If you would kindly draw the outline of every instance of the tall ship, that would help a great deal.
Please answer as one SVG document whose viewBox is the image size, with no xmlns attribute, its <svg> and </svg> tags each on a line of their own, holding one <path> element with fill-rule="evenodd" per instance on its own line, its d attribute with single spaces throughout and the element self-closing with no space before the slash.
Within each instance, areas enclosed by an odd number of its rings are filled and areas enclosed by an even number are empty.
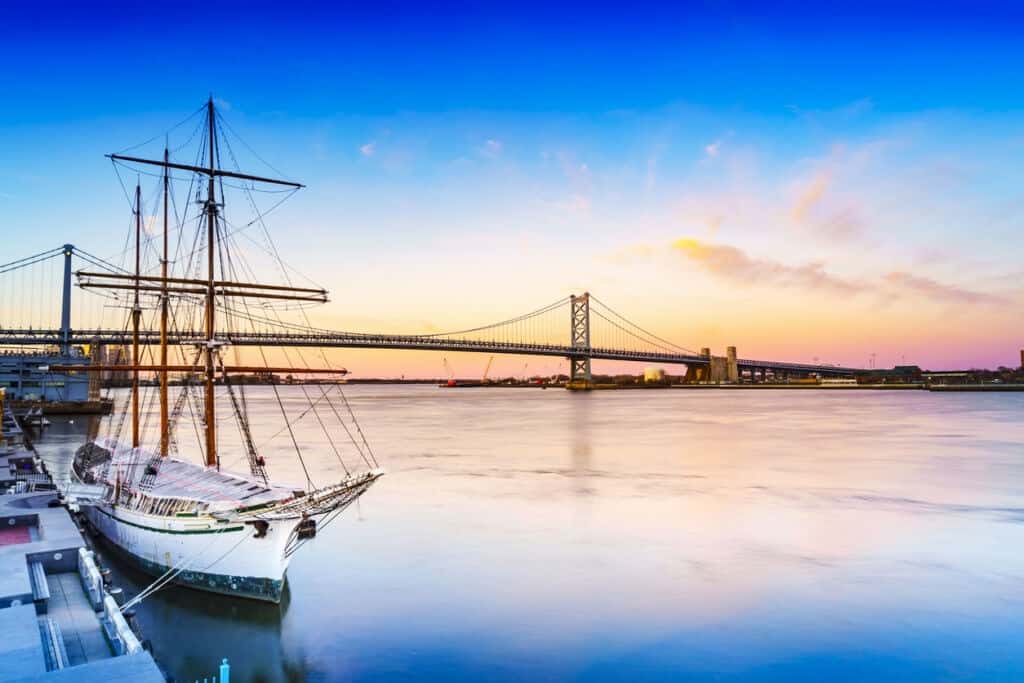
<svg viewBox="0 0 1024 683">
<path fill-rule="evenodd" d="M 383 474 L 346 398 L 340 380 L 346 370 L 332 366 L 323 350 L 311 361 L 300 349 L 271 348 L 274 330 L 309 328 L 306 308 L 328 301 L 326 289 L 295 285 L 294 270 L 283 263 L 266 227 L 266 215 L 303 186 L 293 181 L 241 172 L 230 140 L 239 140 L 211 99 L 173 130 L 192 134 L 172 152 L 169 133 L 160 159 L 124 153 L 108 154 L 121 181 L 123 169 L 155 179 L 148 210 L 144 207 L 141 183 L 135 188 L 129 237 L 120 268 L 98 268 L 77 272 L 78 286 L 107 298 L 122 319 L 129 344 L 95 355 L 89 370 L 129 386 L 119 391 L 118 408 L 100 424 L 76 453 L 72 468 L 81 508 L 90 525 L 127 558 L 157 578 L 147 592 L 171 583 L 242 598 L 280 602 L 291 556 L 354 502 Z M 269 257 L 282 281 L 263 283 L 238 248 L 248 229 L 266 237 L 256 250 Z M 226 197 L 240 195 L 254 218 L 244 223 L 228 210 Z M 301 482 L 285 483 L 270 474 L 277 464 Z M 280 377 L 318 379 L 283 387 Z M 259 207 L 257 196 L 272 199 L 271 208 Z M 262 407 L 254 422 L 250 407 L 256 402 Z M 303 434 L 313 431 L 312 445 L 303 442 Z M 304 322 L 292 323 L 286 318 L 298 314 Z"/>
</svg>

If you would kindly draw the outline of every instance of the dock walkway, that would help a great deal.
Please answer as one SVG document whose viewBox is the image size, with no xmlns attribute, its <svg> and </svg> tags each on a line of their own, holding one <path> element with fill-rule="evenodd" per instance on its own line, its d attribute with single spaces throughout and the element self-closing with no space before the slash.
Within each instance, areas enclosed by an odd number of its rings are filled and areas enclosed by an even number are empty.
<svg viewBox="0 0 1024 683">
<path fill-rule="evenodd" d="M 0 649 L 0 681 L 7 683 L 56 683 L 60 681 L 101 682 L 163 683 L 164 678 L 150 654 L 139 647 L 125 648 L 125 638 L 134 639 L 134 635 L 110 631 L 112 621 L 123 622 L 114 605 L 115 619 L 108 612 L 113 602 L 107 595 L 105 605 L 90 597 L 87 587 L 100 579 L 82 574 L 81 560 L 85 542 L 67 510 L 61 506 L 50 507 L 56 499 L 55 492 L 0 495 L 0 528 L 5 532 L 0 547 Z"/>
<path fill-rule="evenodd" d="M 102 627 L 83 589 L 80 577 L 77 572 L 67 572 L 47 576 L 50 597 L 48 603 L 48 616 L 57 623 L 64 638 L 64 644 L 68 659 L 68 667 L 99 660 L 111 658 L 113 655 L 104 635 Z"/>
</svg>

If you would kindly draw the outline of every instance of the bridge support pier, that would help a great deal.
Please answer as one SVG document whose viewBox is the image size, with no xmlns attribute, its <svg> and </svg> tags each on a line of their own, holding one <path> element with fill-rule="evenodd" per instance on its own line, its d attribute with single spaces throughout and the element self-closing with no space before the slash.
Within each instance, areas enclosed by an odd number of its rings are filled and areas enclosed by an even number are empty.
<svg viewBox="0 0 1024 683">
<path fill-rule="evenodd" d="M 726 369 L 727 381 L 731 383 L 738 383 L 740 379 L 740 374 L 737 362 L 737 351 L 735 346 L 728 346 L 726 350 Z"/>
<path fill-rule="evenodd" d="M 731 383 L 727 357 L 716 356 L 712 356 L 709 363 L 707 380 L 706 383 L 711 384 Z"/>
<path fill-rule="evenodd" d="M 589 293 L 585 292 L 582 296 L 571 295 L 571 332 L 570 336 L 572 348 L 580 350 L 582 354 L 569 357 L 570 363 L 570 376 L 567 389 L 584 390 L 592 388 L 592 380 L 590 350 L 590 334 Z"/>
<path fill-rule="evenodd" d="M 74 246 L 66 243 L 63 247 L 64 264 L 60 336 L 60 351 L 62 355 L 68 355 L 70 351 L 70 345 L 71 329 L 70 325 L 71 307 L 71 282 L 72 266 L 71 261 L 74 250 Z"/>
<path fill-rule="evenodd" d="M 570 388 L 589 388 L 592 382 L 591 367 L 591 362 L 589 358 L 570 358 Z"/>
</svg>

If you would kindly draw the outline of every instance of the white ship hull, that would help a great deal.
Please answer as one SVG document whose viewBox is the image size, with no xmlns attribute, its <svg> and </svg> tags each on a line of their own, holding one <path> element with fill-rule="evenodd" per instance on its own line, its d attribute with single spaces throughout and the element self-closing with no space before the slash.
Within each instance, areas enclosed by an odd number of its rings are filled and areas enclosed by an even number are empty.
<svg viewBox="0 0 1024 683">
<path fill-rule="evenodd" d="M 212 592 L 279 603 L 289 560 L 284 551 L 299 520 L 273 520 L 261 538 L 252 524 L 219 521 L 207 516 L 174 518 L 152 515 L 98 501 L 82 508 L 85 515 L 99 533 L 148 573 L 162 575 L 170 570 L 174 573 L 174 583 Z"/>
</svg>

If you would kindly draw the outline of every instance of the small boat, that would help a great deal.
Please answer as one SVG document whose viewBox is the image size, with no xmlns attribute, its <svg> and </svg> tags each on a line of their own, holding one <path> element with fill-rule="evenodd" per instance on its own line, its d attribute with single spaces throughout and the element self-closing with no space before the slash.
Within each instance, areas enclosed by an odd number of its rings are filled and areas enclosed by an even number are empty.
<svg viewBox="0 0 1024 683">
<path fill-rule="evenodd" d="M 0 386 L 0 493 L 24 493 L 37 490 L 52 490 L 53 486 L 43 462 L 34 449 L 29 435 L 22 429 L 19 419 L 5 402 L 5 389 Z"/>
<path fill-rule="evenodd" d="M 36 405 L 30 408 L 18 418 L 23 426 L 31 428 L 40 429 L 50 425 L 50 421 L 44 416 L 41 406 Z"/>
</svg>

